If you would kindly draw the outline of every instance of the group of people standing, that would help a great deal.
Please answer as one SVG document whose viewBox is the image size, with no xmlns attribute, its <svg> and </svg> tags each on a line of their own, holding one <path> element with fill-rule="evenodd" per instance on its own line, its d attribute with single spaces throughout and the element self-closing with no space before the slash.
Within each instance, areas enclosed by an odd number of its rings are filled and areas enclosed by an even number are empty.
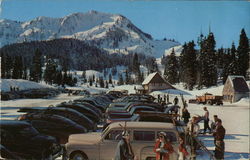
<svg viewBox="0 0 250 160">
<path fill-rule="evenodd" d="M 200 131 L 200 128 L 198 123 L 202 120 L 204 120 L 204 127 L 203 134 L 206 134 L 206 131 L 209 130 L 209 133 L 213 135 L 214 139 L 214 143 L 215 147 L 214 156 L 217 160 L 220 160 L 224 159 L 224 152 L 225 148 L 224 139 L 226 131 L 222 124 L 222 120 L 218 118 L 218 116 L 214 114 L 214 123 L 213 121 L 210 128 L 209 123 L 209 112 L 206 106 L 203 108 L 204 112 L 205 112 L 203 116 L 193 116 L 189 122 L 190 114 L 187 108 L 187 102 L 183 100 L 182 118 L 184 122 L 187 126 L 184 134 L 179 135 L 179 139 L 178 156 L 179 154 L 178 160 L 185 160 L 188 156 L 190 160 L 191 159 L 195 159 L 196 155 L 196 149 L 199 147 L 197 143 L 197 137 Z M 156 160 L 169 160 L 170 155 L 175 152 L 172 145 L 167 136 L 165 132 L 160 132 L 156 140 L 154 148 L 154 152 L 156 153 Z M 136 159 L 129 141 L 129 133 L 124 131 L 122 140 L 119 143 L 117 147 L 116 152 L 115 160 L 131 160 Z M 178 99 L 176 96 L 173 102 L 176 106 L 178 103 Z M 187 150 L 186 145 L 190 145 L 190 151 Z"/>
<path fill-rule="evenodd" d="M 215 115 L 212 117 L 214 117 L 214 121 L 212 123 L 210 128 L 209 123 L 209 112 L 206 106 L 203 109 L 205 112 L 204 116 L 200 117 L 197 117 L 193 116 L 191 120 L 187 125 L 186 132 L 188 136 L 187 135 L 188 142 L 191 147 L 191 154 L 194 158 L 196 156 L 195 149 L 196 151 L 198 144 L 195 142 L 198 142 L 194 139 L 198 136 L 200 128 L 198 124 L 201 120 L 204 120 L 204 125 L 203 134 L 206 134 L 207 128 L 209 131 L 209 133 L 213 135 L 214 139 L 214 143 L 215 147 L 214 156 L 216 159 L 220 160 L 224 159 L 224 152 L 225 148 L 224 139 L 226 130 L 225 129 L 222 124 L 222 120 L 217 117 L 219 116 Z"/>
</svg>

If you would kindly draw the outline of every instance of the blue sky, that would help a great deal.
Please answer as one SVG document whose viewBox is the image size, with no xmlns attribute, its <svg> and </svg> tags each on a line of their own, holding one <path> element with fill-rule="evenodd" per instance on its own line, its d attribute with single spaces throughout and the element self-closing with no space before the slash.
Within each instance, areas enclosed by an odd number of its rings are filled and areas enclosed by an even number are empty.
<svg viewBox="0 0 250 160">
<path fill-rule="evenodd" d="M 143 31 L 152 35 L 156 39 L 163 39 L 164 37 L 173 39 L 173 38 L 182 43 L 192 40 L 196 42 L 201 30 L 206 36 L 210 23 L 211 29 L 215 35 L 216 43 L 217 41 L 216 47 L 230 47 L 233 40 L 238 45 L 240 30 L 244 27 L 250 39 L 250 2 L 244 1 L 178 1 L 150 0 L 145 1 L 141 0 L 136 0 L 132 1 L 126 0 L 2 0 L 2 8 L 1 19 L 3 18 L 20 21 L 27 21 L 39 16 L 60 17 L 76 12 L 86 12 L 90 10 L 94 10 L 102 12 L 115 13 L 124 15 Z"/>
</svg>

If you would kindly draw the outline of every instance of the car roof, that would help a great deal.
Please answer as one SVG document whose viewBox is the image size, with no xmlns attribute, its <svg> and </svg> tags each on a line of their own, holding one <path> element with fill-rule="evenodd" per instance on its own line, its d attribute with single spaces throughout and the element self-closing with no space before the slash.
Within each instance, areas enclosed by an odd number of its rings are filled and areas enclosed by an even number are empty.
<svg viewBox="0 0 250 160">
<path fill-rule="evenodd" d="M 174 129 L 175 131 L 175 126 L 173 124 L 169 123 L 153 122 L 126 122 L 126 127 L 131 129 L 133 128 L 142 129 L 146 128 L 147 129 Z M 109 127 L 110 129 L 114 128 L 118 128 L 121 129 L 121 126 L 119 125 L 125 126 L 125 122 L 124 121 L 122 122 L 115 122 L 110 124 Z"/>
<path fill-rule="evenodd" d="M 10 120 L 0 120 L 0 128 L 2 128 L 2 129 L 7 127 L 8 128 L 22 128 L 29 127 L 32 125 L 29 123 L 24 121 Z"/>
</svg>

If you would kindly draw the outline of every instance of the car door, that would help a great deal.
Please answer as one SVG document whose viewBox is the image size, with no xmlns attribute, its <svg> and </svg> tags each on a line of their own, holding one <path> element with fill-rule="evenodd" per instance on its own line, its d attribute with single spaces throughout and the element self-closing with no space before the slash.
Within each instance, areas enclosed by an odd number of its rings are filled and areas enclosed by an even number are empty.
<svg viewBox="0 0 250 160">
<path fill-rule="evenodd" d="M 154 146 L 155 142 L 155 131 L 151 131 L 143 129 L 144 130 L 134 130 L 132 134 L 133 134 L 133 139 L 131 141 L 131 145 L 135 155 L 137 157 L 141 160 L 144 160 L 148 158 L 153 158 L 155 157 L 155 153 L 153 151 Z"/>
<path fill-rule="evenodd" d="M 122 136 L 122 131 L 124 130 L 110 130 L 109 133 L 106 134 L 103 138 L 100 143 L 100 159 L 103 160 L 110 160 L 114 158 L 116 150 L 117 145 L 120 140 L 121 140 Z"/>
</svg>

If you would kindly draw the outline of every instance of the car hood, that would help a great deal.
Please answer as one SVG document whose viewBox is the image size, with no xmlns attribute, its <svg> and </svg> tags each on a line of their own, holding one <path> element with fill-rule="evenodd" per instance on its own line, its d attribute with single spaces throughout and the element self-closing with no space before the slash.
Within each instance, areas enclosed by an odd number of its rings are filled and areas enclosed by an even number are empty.
<svg viewBox="0 0 250 160">
<path fill-rule="evenodd" d="M 69 143 L 79 143 L 89 145 L 97 144 L 101 139 L 101 133 L 99 132 L 90 132 L 92 133 L 77 134 L 73 134 L 69 136 L 68 144 Z"/>
</svg>

